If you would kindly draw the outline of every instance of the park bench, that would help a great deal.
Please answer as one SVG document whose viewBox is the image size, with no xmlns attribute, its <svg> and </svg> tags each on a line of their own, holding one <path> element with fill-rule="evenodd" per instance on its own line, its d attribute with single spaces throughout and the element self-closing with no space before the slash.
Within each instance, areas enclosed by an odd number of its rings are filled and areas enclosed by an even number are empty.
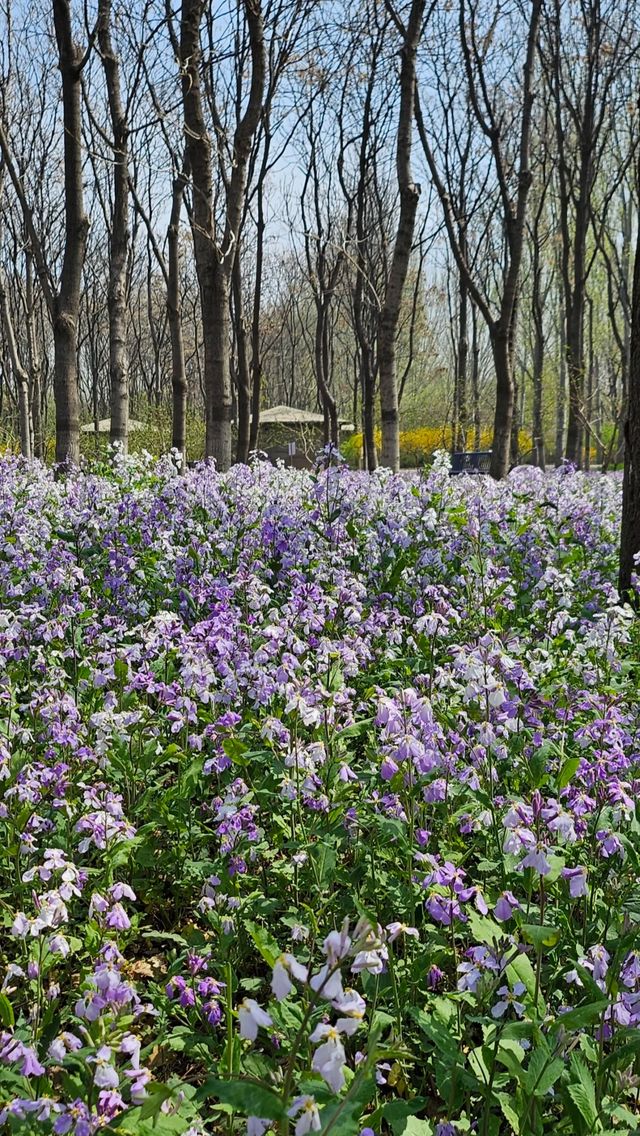
<svg viewBox="0 0 640 1136">
<path fill-rule="evenodd" d="M 460 452 L 451 454 L 451 462 L 450 473 L 452 476 L 462 474 L 489 474 L 492 451 L 470 451 L 468 452 Z"/>
</svg>

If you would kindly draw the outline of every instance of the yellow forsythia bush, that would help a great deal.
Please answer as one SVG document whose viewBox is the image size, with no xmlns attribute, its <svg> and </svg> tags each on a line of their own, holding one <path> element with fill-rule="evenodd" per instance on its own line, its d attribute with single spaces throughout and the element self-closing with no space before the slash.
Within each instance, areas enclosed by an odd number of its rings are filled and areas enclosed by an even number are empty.
<svg viewBox="0 0 640 1136">
<path fill-rule="evenodd" d="M 441 449 L 449 451 L 452 445 L 452 431 L 450 425 L 438 427 L 426 427 L 400 432 L 400 463 L 402 467 L 409 468 L 414 467 L 431 458 L 434 452 Z M 350 464 L 355 465 L 362 459 L 363 434 L 359 432 L 351 435 L 341 444 L 341 451 Z M 532 449 L 532 439 L 530 433 L 526 431 L 519 431 L 519 446 L 521 454 L 525 457 Z M 480 450 L 491 450 L 493 429 L 486 428 L 481 431 L 480 440 Z M 467 431 L 467 449 L 472 450 L 474 440 L 473 429 Z M 376 427 L 375 436 L 376 446 L 379 452 L 381 445 L 381 429 Z"/>
</svg>

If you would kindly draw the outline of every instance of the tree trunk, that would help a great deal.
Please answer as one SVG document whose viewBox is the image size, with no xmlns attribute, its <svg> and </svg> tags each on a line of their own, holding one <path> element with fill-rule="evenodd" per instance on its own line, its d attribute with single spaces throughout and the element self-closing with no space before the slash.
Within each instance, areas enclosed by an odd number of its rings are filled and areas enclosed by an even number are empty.
<svg viewBox="0 0 640 1136">
<path fill-rule="evenodd" d="M 469 343 L 468 316 L 469 303 L 468 288 L 466 281 L 463 276 L 459 273 L 459 315 L 455 393 L 453 443 L 454 450 L 461 452 L 466 451 L 468 418 L 467 413 L 467 390 Z"/>
<path fill-rule="evenodd" d="M 567 362 L 564 314 L 561 309 L 559 316 L 559 365 L 556 410 L 556 426 L 554 459 L 556 467 L 562 464 L 565 447 L 566 401 L 567 391 Z"/>
<path fill-rule="evenodd" d="M 624 427 L 625 449 L 619 578 L 618 585 L 621 597 L 637 601 L 637 593 L 632 587 L 632 576 L 635 571 L 635 559 L 640 550 L 640 233 L 638 234 L 633 282 L 631 330 L 630 363 L 628 381 L 627 413 Z"/>
<path fill-rule="evenodd" d="M 32 436 L 32 455 L 39 459 L 44 459 L 44 445 L 41 410 L 42 393 L 41 388 L 41 358 L 37 338 L 35 324 L 35 310 L 33 290 L 33 254 L 28 246 L 25 251 L 26 301 L 26 322 L 29 359 L 29 370 L 31 378 L 30 396 L 31 408 Z"/>
<path fill-rule="evenodd" d="M 262 108 L 265 74 L 265 52 L 262 17 L 259 0 L 244 0 L 252 60 L 251 86 L 244 114 L 237 106 L 239 118 L 233 138 L 233 164 L 225 179 L 226 208 L 224 230 L 219 241 L 214 218 L 211 141 L 205 123 L 200 72 L 201 59 L 200 28 L 205 0 L 183 0 L 181 13 L 180 46 L 182 96 L 187 149 L 193 182 L 192 223 L 194 250 L 201 302 L 204 349 L 205 423 L 205 456 L 214 458 L 219 470 L 226 472 L 232 461 L 232 437 L 231 433 L 232 399 L 229 340 L 230 328 L 229 305 L 230 282 L 240 234 L 246 190 L 247 169 L 253 137 L 258 126 Z"/>
<path fill-rule="evenodd" d="M 173 180 L 172 206 L 168 229 L 167 302 L 167 312 L 170 335 L 172 362 L 172 448 L 181 455 L 181 469 L 185 468 L 187 459 L 186 448 L 186 423 L 188 390 L 186 375 L 180 291 L 179 232 L 180 218 L 188 168 L 185 160 L 182 172 Z"/>
<path fill-rule="evenodd" d="M 542 413 L 544 357 L 545 352 L 543 299 L 541 289 L 541 277 L 542 273 L 540 245 L 536 225 L 532 254 L 532 297 L 533 343 L 532 380 L 533 393 L 532 428 L 533 463 L 541 469 L 545 470 L 545 449 Z"/>
<path fill-rule="evenodd" d="M 381 464 L 397 472 L 400 465 L 399 421 L 396 356 L 396 337 L 404 287 L 407 276 L 420 191 L 420 186 L 413 182 L 411 167 L 412 137 L 415 105 L 416 57 L 422 29 L 426 0 L 412 0 L 401 53 L 399 120 L 396 151 L 396 167 L 400 201 L 399 221 L 379 323 L 378 348 L 382 436 Z"/>
<path fill-rule="evenodd" d="M 324 443 L 332 442 L 337 448 L 339 441 L 339 427 L 336 401 L 331 392 L 329 384 L 329 370 L 330 366 L 328 340 L 329 309 L 331 298 L 330 293 L 322 300 L 316 300 L 316 307 L 317 311 L 316 320 L 314 357 L 317 387 L 325 422 L 324 431 Z"/>
<path fill-rule="evenodd" d="M 481 445 L 481 422 L 480 399 L 480 350 L 478 337 L 477 316 L 477 311 L 474 304 L 472 310 L 472 383 L 473 405 L 474 443 L 474 450 L 479 452 Z"/>
<path fill-rule="evenodd" d="M 228 290 L 218 278 L 221 272 L 216 262 L 210 137 L 206 128 L 202 98 L 200 71 L 201 58 L 200 27 L 205 0 L 182 0 L 180 48 L 182 94 L 187 150 L 193 185 L 192 228 L 196 269 L 199 287 L 204 349 L 205 423 L 205 457 L 214 457 L 221 470 L 229 468 L 231 452 L 231 429 L 230 424 L 231 392 L 228 346 L 220 344 L 220 334 L 228 332 Z M 217 397 L 221 397 L 221 405 L 216 404 Z"/>
<path fill-rule="evenodd" d="M 229 337 L 230 333 L 229 298 L 229 282 L 224 267 L 214 261 L 211 265 L 211 272 L 205 274 L 204 286 L 201 290 L 204 318 L 203 333 L 205 364 L 206 418 L 205 456 L 214 458 L 218 469 L 225 471 L 229 469 L 232 461 L 232 442 L 231 425 L 233 400 L 231 382 Z"/>
<path fill-rule="evenodd" d="M 27 458 L 32 458 L 31 429 L 29 398 L 29 378 L 27 370 L 23 367 L 15 335 L 13 323 L 3 283 L 0 278 L 0 319 L 3 325 L 11 364 L 17 389 L 21 454 Z"/>
<path fill-rule="evenodd" d="M 491 333 L 491 342 L 496 378 L 496 402 L 490 471 L 492 476 L 499 480 L 505 477 L 509 470 L 512 424 L 514 409 L 514 388 L 511 357 L 508 332 L 501 328 L 494 328 Z"/>
<path fill-rule="evenodd" d="M 534 331 L 533 372 L 532 384 L 533 388 L 532 428 L 533 458 L 533 464 L 544 470 L 546 465 L 542 410 L 544 351 L 544 338 L 542 330 L 536 323 Z"/>
<path fill-rule="evenodd" d="M 263 165 L 256 193 L 256 259 L 251 332 L 251 403 L 248 448 L 247 456 L 257 450 L 259 427 L 262 377 L 261 334 L 262 282 L 263 277 L 265 220 L 264 211 L 264 179 L 265 161 Z"/>
<path fill-rule="evenodd" d="M 128 128 L 121 94 L 120 65 L 111 40 L 111 0 L 99 0 L 97 28 L 98 39 L 105 76 L 113 137 L 113 205 L 111 223 L 107 301 L 109 321 L 110 423 L 110 441 L 126 453 L 128 446 L 129 409 L 129 367 L 127 343 L 127 277 L 130 237 L 129 218 Z"/>
<path fill-rule="evenodd" d="M 69 0 L 53 0 L 54 23 L 62 83 L 64 139 L 65 239 L 59 291 L 56 299 L 53 323 L 54 345 L 54 390 L 56 409 L 56 462 L 77 464 L 80 458 L 79 415 L 79 391 L 77 357 L 77 336 L 81 285 L 89 223 L 84 211 L 83 191 L 81 103 L 81 69 L 84 55 L 73 39 Z"/>
<path fill-rule="evenodd" d="M 366 461 L 366 467 L 369 472 L 374 472 L 378 466 L 375 433 L 375 377 L 370 357 L 362 355 L 361 359 L 362 379 L 362 401 L 363 431 Z"/>
<path fill-rule="evenodd" d="M 569 393 L 569 408 L 565 456 L 567 460 L 579 466 L 581 462 L 583 439 L 584 391 L 583 326 L 584 312 L 584 296 L 574 295 L 567 312 L 567 337 L 566 344 Z"/>
<path fill-rule="evenodd" d="M 240 260 L 237 256 L 234 263 L 232 284 L 233 294 L 233 307 L 236 343 L 237 369 L 236 377 L 237 415 L 237 438 L 236 461 L 242 463 L 248 462 L 250 439 L 251 388 L 247 330 L 245 321 L 240 266 Z"/>
</svg>

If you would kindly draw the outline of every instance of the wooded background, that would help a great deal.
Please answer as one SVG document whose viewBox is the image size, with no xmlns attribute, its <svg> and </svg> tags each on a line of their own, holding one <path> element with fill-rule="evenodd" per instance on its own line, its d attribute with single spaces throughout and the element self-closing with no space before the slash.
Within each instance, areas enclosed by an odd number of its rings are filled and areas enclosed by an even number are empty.
<svg viewBox="0 0 640 1136">
<path fill-rule="evenodd" d="M 164 441 L 190 457 L 213 456 L 223 470 L 259 446 L 259 408 L 282 403 L 323 412 L 326 440 L 337 441 L 339 421 L 352 421 L 361 432 L 364 464 L 399 466 L 399 428 L 445 428 L 453 449 L 475 449 L 489 430 L 495 477 L 520 460 L 612 464 L 621 461 L 630 361 L 632 280 L 638 209 L 637 168 L 640 10 L 632 0 L 449 0 L 166 0 L 106 0 L 74 6 L 70 0 L 2 0 L 0 7 L 0 417 L 5 445 L 18 438 L 23 454 L 54 457 L 61 462 L 79 459 L 80 424 L 111 417 L 111 439 L 127 446 L 129 416 L 155 425 Z"/>
</svg>

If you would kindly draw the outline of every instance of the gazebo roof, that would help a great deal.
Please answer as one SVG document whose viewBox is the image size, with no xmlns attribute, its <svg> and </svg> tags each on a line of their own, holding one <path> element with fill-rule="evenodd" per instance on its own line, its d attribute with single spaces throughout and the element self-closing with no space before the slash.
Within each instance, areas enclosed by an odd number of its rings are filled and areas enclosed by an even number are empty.
<svg viewBox="0 0 640 1136">
<path fill-rule="evenodd" d="M 260 424 L 300 425 L 304 424 L 321 425 L 325 422 L 322 414 L 284 405 L 279 405 L 260 412 Z"/>
<path fill-rule="evenodd" d="M 260 425 L 284 425 L 295 426 L 306 425 L 321 426 L 325 423 L 323 414 L 284 405 L 279 405 L 260 411 Z M 340 429 L 346 432 L 353 431 L 353 425 L 348 423 L 340 423 Z"/>
<path fill-rule="evenodd" d="M 98 420 L 98 433 L 110 433 L 111 424 L 110 418 Z M 139 421 L 130 418 L 128 422 L 128 428 L 130 432 L 138 431 L 145 429 L 145 424 Z M 86 433 L 95 433 L 95 424 L 92 422 L 81 426 L 81 432 Z"/>
</svg>

